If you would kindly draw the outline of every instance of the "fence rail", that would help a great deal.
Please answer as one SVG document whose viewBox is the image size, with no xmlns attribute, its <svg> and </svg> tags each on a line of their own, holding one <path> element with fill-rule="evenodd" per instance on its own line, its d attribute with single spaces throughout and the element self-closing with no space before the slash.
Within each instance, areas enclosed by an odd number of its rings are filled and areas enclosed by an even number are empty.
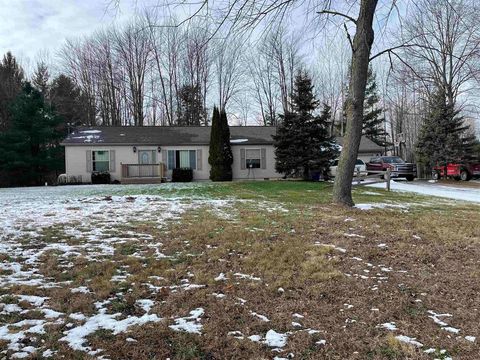
<svg viewBox="0 0 480 360">
<path fill-rule="evenodd" d="M 352 184 L 353 186 L 360 185 L 362 181 L 371 179 L 376 181 L 369 181 L 368 184 L 372 184 L 386 182 L 386 191 L 390 191 L 391 174 L 391 170 L 387 169 L 386 171 L 368 171 L 366 175 L 361 174 L 360 170 L 355 171 L 353 180 Z"/>
<path fill-rule="evenodd" d="M 163 162 L 158 164 L 122 164 L 122 177 L 127 179 L 132 178 L 163 178 L 165 173 L 164 166 Z"/>
</svg>

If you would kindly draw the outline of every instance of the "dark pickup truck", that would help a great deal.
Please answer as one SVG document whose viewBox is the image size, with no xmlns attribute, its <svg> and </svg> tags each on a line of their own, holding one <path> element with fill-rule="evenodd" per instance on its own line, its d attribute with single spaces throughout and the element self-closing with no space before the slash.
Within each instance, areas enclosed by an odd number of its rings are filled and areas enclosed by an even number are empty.
<svg viewBox="0 0 480 360">
<path fill-rule="evenodd" d="M 390 169 L 392 178 L 396 178 L 403 177 L 409 181 L 413 181 L 417 176 L 417 169 L 416 164 L 412 163 L 407 163 L 401 158 L 397 156 L 382 156 L 373 158 L 366 164 L 366 168 L 369 174 L 375 174 L 376 172 L 387 171 L 387 169 Z"/>
</svg>

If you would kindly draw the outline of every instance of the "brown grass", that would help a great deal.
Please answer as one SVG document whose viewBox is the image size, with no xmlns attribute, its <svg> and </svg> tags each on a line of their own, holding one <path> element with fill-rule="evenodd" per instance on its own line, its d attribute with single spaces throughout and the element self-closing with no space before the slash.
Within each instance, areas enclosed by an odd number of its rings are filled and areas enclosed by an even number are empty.
<svg viewBox="0 0 480 360">
<path fill-rule="evenodd" d="M 465 334 L 479 337 L 479 296 L 480 222 L 478 207 L 416 208 L 406 213 L 393 210 L 362 211 L 334 206 L 296 206 L 289 212 L 261 212 L 249 205 L 238 205 L 239 217 L 236 221 L 221 219 L 206 211 L 193 211 L 185 214 L 181 223 L 170 223 L 167 229 L 159 230 L 153 223 L 136 224 L 136 231 L 149 234 L 164 245 L 159 250 L 171 258 L 153 259 L 154 251 L 144 240 L 118 245 L 114 256 L 97 263 L 78 256 L 68 274 L 73 284 L 58 289 L 35 290 L 25 287 L 14 287 L 15 293 L 49 296 L 48 307 L 66 313 L 81 312 L 87 315 L 95 314 L 94 301 L 116 298 L 107 306 L 110 313 L 120 312 L 125 316 L 143 314 L 134 303 L 138 299 L 151 299 L 156 302 L 152 312 L 163 318 L 162 322 L 131 328 L 128 333 L 115 335 L 102 329 L 89 337 L 89 346 L 102 349 L 105 356 L 114 359 L 268 359 L 293 353 L 296 359 L 433 359 L 420 350 L 396 340 L 394 336 L 401 334 L 416 338 L 428 348 L 446 349 L 453 358 L 476 359 L 479 353 L 478 344 L 464 341 Z M 264 335 L 269 329 L 290 333 L 286 347 L 279 355 L 264 345 L 226 335 L 230 331 L 239 331 L 246 336 L 255 334 Z M 174 332 L 169 327 L 175 319 L 198 307 L 204 308 L 202 335 Z M 75 353 L 64 343 L 58 341 L 66 327 L 57 325 L 42 337 L 48 346 L 58 350 L 58 357 L 89 359 L 85 353 Z M 54 252 L 44 255 L 41 273 L 58 280 L 66 278 L 57 256 Z M 448 323 L 461 329 L 459 338 L 443 330 L 428 317 L 428 310 L 451 313 Z M 191 290 L 173 289 L 168 286 L 183 284 L 185 279 L 205 287 Z M 126 282 L 112 282 L 111 277 L 124 269 L 130 274 Z M 394 321 L 399 329 L 393 333 L 381 328 L 379 324 Z M 70 287 L 87 286 L 92 294 L 71 293 Z M 237 278 L 234 272 L 260 277 L 260 281 Z M 228 278 L 227 282 L 213 280 L 222 271 Z M 147 284 L 165 287 L 155 293 L 149 289 Z M 347 249 L 345 253 L 315 242 Z M 270 322 L 263 321 L 250 312 L 266 316 Z M 225 294 L 225 298 L 215 298 L 212 293 Z M 349 237 L 344 234 L 353 233 L 364 237 Z M 316 334 L 307 334 L 307 329 L 318 330 Z M 302 314 L 304 318 L 293 318 L 294 313 Z M 315 344 L 324 338 L 327 345 Z M 131 256 L 136 252 L 142 253 L 143 257 Z M 347 216 L 356 220 L 346 222 Z M 292 322 L 301 323 L 299 329 Z M 377 247 L 381 242 L 388 247 Z"/>
</svg>

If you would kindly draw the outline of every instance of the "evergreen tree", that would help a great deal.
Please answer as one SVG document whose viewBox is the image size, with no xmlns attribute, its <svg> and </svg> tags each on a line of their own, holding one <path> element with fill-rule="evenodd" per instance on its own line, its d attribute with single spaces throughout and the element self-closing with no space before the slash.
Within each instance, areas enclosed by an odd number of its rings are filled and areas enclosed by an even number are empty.
<svg viewBox="0 0 480 360">
<path fill-rule="evenodd" d="M 431 167 L 437 165 L 445 165 L 450 162 L 461 161 L 471 152 L 474 145 L 475 137 L 466 133 L 469 126 L 464 123 L 464 119 L 454 107 L 454 105 L 448 103 L 444 89 L 438 89 L 431 99 L 429 105 L 429 111 L 421 128 L 416 146 L 417 161 L 421 164 Z"/>
<path fill-rule="evenodd" d="M 184 85 L 180 90 L 179 94 L 180 102 L 178 110 L 177 118 L 178 125 L 183 126 L 198 126 L 206 123 L 206 113 L 204 107 L 203 99 L 200 87 L 196 86 Z"/>
<path fill-rule="evenodd" d="M 60 171 L 63 167 L 62 148 L 58 145 L 64 135 L 57 129 L 62 120 L 53 113 L 52 109 L 46 104 L 40 92 L 34 89 L 30 83 L 26 82 L 21 93 L 11 107 L 12 123 L 10 129 L 0 135 L 0 150 L 2 154 L 0 161 L 0 171 L 5 177 L 1 180 L 8 182 L 4 185 L 40 185 L 54 171 Z"/>
<path fill-rule="evenodd" d="M 210 174 L 210 179 L 213 181 L 232 181 L 232 170 L 233 156 L 230 141 L 230 132 L 226 113 L 223 109 L 220 113 L 217 107 L 214 107 L 212 119 L 209 155 L 208 161 L 211 167 Z"/>
<path fill-rule="evenodd" d="M 301 176 L 305 179 L 309 179 L 311 171 L 318 171 L 326 175 L 328 171 L 330 161 L 336 157 L 338 152 L 334 137 L 329 135 L 329 127 L 331 120 L 331 111 L 329 105 L 324 105 L 323 110 L 320 116 L 315 116 L 314 113 L 319 104 L 314 95 L 312 81 L 306 73 L 299 72 L 296 77 L 293 92 L 291 96 L 291 111 L 280 116 L 281 122 L 277 129 L 277 134 L 273 137 L 275 142 L 276 170 L 287 176 Z"/>
<path fill-rule="evenodd" d="M 49 101 L 48 90 L 49 92 L 49 83 L 50 75 L 47 66 L 44 62 L 39 62 L 32 78 L 32 84 L 42 95 L 47 102 Z"/>
<path fill-rule="evenodd" d="M 378 145 L 383 146 L 389 145 L 387 138 L 387 134 L 385 131 L 385 118 L 381 116 L 383 109 L 379 105 L 379 97 L 375 75 L 371 66 L 368 68 L 367 80 L 367 84 L 365 92 L 364 109 L 363 134 Z"/>
<path fill-rule="evenodd" d="M 82 95 L 81 91 L 68 76 L 61 74 L 53 79 L 50 92 L 51 104 L 56 114 L 60 116 L 63 120 L 65 129 L 83 125 L 89 125 L 85 119 L 84 114 L 88 113 L 86 109 L 89 103 Z"/>
<path fill-rule="evenodd" d="M 11 118 L 9 110 L 12 103 L 21 91 L 24 78 L 24 74 L 23 70 L 17 62 L 14 56 L 8 51 L 4 56 L 2 61 L 0 64 L 0 131 L 4 131 L 8 129 L 11 123 Z"/>
</svg>

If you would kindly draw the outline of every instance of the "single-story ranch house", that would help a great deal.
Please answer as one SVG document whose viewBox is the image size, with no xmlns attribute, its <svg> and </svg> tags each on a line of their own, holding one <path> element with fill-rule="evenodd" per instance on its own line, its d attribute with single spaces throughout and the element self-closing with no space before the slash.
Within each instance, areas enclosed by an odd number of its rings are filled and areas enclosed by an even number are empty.
<svg viewBox="0 0 480 360">
<path fill-rule="evenodd" d="M 162 177 L 170 179 L 174 168 L 193 168 L 194 180 L 208 180 L 210 169 L 208 162 L 210 134 L 210 127 L 201 126 L 181 127 L 161 127 L 157 126 L 135 127 L 89 127 L 77 128 L 61 143 L 65 148 L 66 175 L 69 182 L 90 182 L 92 171 L 110 171 L 112 181 L 118 181 L 123 183 L 160 182 Z M 272 136 L 276 132 L 276 127 L 252 126 L 230 126 L 233 157 L 232 173 L 234 179 L 268 179 L 279 178 L 283 176 L 275 171 L 275 156 Z M 368 160 L 373 156 L 382 152 L 382 148 L 363 137 L 360 146 L 359 158 Z M 341 145 L 343 139 L 338 137 L 337 142 Z"/>
</svg>

